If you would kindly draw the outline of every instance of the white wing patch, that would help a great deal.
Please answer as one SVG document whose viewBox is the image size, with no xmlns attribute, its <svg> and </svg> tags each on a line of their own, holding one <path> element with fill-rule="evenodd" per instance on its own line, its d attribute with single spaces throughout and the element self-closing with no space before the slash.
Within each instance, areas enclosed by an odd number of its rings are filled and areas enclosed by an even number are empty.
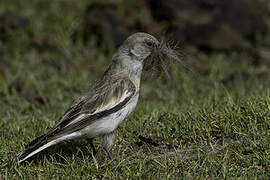
<svg viewBox="0 0 270 180">
<path fill-rule="evenodd" d="M 78 122 L 86 117 L 87 117 L 94 114 L 110 109 L 114 107 L 118 104 L 122 102 L 129 96 L 133 93 L 127 90 L 123 93 L 123 94 L 121 98 L 116 100 L 115 98 L 112 98 L 110 102 L 104 105 L 103 102 L 100 107 L 97 108 L 94 112 L 90 113 L 84 113 L 80 115 L 73 120 L 65 126 L 69 126 L 70 125 Z"/>
<path fill-rule="evenodd" d="M 125 100 L 126 98 L 132 94 L 133 93 L 129 91 L 127 89 L 123 94 L 121 98 L 118 100 L 117 100 L 114 98 L 113 97 L 109 103 L 104 105 L 103 103 L 97 110 L 92 113 L 93 114 L 95 114 L 103 111 L 106 110 L 110 109 L 114 107 L 118 104 Z"/>
</svg>

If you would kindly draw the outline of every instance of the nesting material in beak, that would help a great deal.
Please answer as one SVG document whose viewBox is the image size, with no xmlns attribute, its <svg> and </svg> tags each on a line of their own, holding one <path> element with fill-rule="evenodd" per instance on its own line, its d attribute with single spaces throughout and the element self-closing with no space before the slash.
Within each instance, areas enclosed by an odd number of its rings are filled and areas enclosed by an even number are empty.
<svg viewBox="0 0 270 180">
<path fill-rule="evenodd" d="M 171 43 L 167 43 L 163 41 L 162 41 L 155 47 L 154 47 L 152 52 L 148 59 L 146 59 L 145 64 L 145 69 L 146 71 L 153 70 L 155 74 L 159 75 L 158 76 L 164 73 L 169 79 L 170 76 L 168 70 L 170 65 L 175 62 L 178 61 L 180 61 L 180 57 L 178 51 L 177 53 L 178 48 L 176 43 L 176 45 L 174 45 Z"/>
</svg>

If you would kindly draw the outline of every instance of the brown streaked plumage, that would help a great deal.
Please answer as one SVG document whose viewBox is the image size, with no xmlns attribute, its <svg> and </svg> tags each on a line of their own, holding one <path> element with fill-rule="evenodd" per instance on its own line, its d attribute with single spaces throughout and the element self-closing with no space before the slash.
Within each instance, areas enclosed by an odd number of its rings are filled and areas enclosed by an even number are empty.
<svg viewBox="0 0 270 180">
<path fill-rule="evenodd" d="M 103 136 L 103 147 L 111 158 L 110 152 L 114 139 L 114 131 L 135 108 L 138 100 L 141 74 L 145 60 L 155 51 L 159 51 L 161 53 L 169 53 L 167 46 L 162 46 L 157 39 L 150 35 L 145 33 L 136 33 L 127 38 L 127 39 L 113 56 L 111 65 L 109 67 L 102 77 L 91 85 L 88 91 L 77 99 L 72 104 L 63 115 L 59 123 L 58 123 L 50 130 L 45 134 L 37 138 L 28 144 L 25 150 L 17 155 L 14 159 L 18 164 L 30 158 L 41 151 L 60 142 L 71 139 L 82 138 L 94 138 L 98 136 Z"/>
</svg>

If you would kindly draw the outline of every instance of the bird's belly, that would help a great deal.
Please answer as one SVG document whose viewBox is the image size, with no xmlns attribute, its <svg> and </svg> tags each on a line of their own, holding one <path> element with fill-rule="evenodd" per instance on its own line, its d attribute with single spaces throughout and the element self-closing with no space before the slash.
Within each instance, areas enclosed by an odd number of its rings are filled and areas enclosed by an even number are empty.
<svg viewBox="0 0 270 180">
<path fill-rule="evenodd" d="M 136 99 L 128 104 L 122 109 L 112 114 L 97 120 L 90 125 L 86 127 L 82 130 L 82 134 L 90 138 L 92 138 L 106 134 L 111 132 L 115 130 L 124 120 L 135 108 L 137 103 L 137 97 Z"/>
</svg>

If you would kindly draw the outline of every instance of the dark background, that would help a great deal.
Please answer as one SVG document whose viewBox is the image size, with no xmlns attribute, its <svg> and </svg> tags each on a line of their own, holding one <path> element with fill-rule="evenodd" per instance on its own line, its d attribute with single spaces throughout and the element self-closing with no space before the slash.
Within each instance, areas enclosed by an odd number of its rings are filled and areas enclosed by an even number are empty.
<svg viewBox="0 0 270 180">
<path fill-rule="evenodd" d="M 201 59 L 197 55 L 202 53 L 207 56 L 216 53 L 226 55 L 244 55 L 243 59 L 251 66 L 259 66 L 269 67 L 270 52 L 269 47 L 269 0 L 199 0 L 176 0 L 164 1 L 160 0 L 100 1 L 87 1 L 79 2 L 72 0 L 62 1 L 58 0 L 48 1 L 9 1 L 1 0 L 0 15 L 0 74 L 4 76 L 11 71 L 16 65 L 14 56 L 22 58 L 17 63 L 27 63 L 31 58 L 24 58 L 28 54 L 34 54 L 38 57 L 40 65 L 53 65 L 49 67 L 58 70 L 73 63 L 66 59 L 77 59 L 79 53 L 91 64 L 95 58 L 91 55 L 83 55 L 83 51 L 95 49 L 109 59 L 115 50 L 123 41 L 127 37 L 135 32 L 141 31 L 150 33 L 159 38 L 166 38 L 180 45 L 180 50 L 184 56 L 183 61 L 187 61 L 191 57 L 194 61 L 189 68 L 198 71 L 200 75 L 207 74 Z M 225 81 L 239 77 L 243 79 L 249 79 L 251 75 L 264 79 L 269 79 L 268 71 L 258 70 L 256 75 L 239 69 L 239 71 L 225 77 Z M 77 60 L 83 67 L 87 61 Z"/>
</svg>

